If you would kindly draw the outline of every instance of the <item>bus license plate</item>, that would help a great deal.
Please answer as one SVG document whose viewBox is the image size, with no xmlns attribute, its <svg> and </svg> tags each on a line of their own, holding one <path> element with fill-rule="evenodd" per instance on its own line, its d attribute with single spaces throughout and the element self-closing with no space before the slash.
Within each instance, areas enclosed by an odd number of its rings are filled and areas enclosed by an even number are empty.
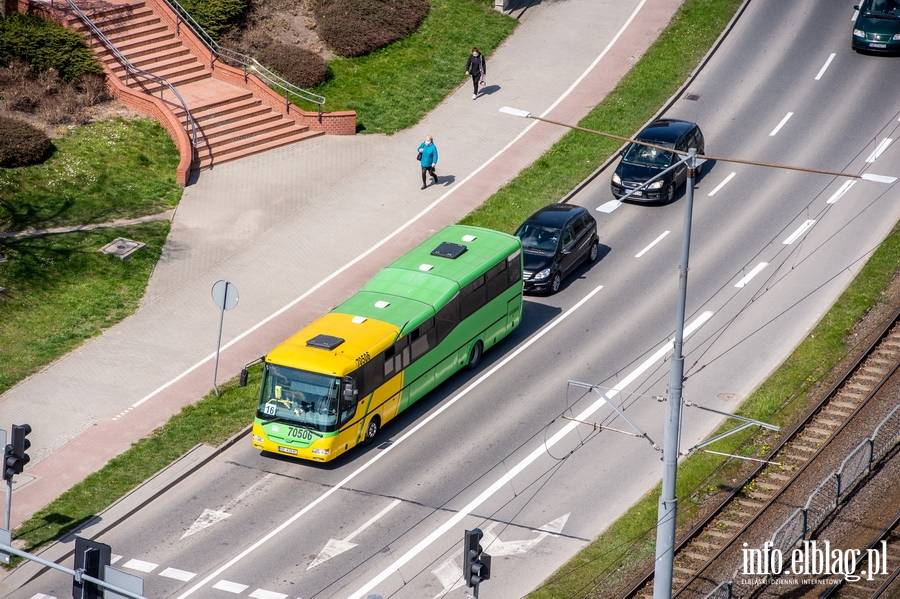
<svg viewBox="0 0 900 599">
<path fill-rule="evenodd" d="M 283 453 L 291 455 L 298 455 L 298 451 L 297 449 L 280 446 L 278 446 L 278 452 Z"/>
</svg>

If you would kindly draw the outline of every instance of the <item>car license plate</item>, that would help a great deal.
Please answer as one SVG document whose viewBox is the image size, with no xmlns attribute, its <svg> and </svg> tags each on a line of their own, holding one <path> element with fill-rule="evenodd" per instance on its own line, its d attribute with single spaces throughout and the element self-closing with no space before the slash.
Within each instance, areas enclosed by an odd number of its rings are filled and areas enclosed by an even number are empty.
<svg viewBox="0 0 900 599">
<path fill-rule="evenodd" d="M 298 451 L 297 449 L 280 446 L 278 446 L 278 451 L 282 453 L 293 455 L 298 455 Z"/>
<path fill-rule="evenodd" d="M 883 43 L 870 43 L 867 45 L 871 48 L 876 48 L 883 49 L 887 48 L 887 45 Z"/>
</svg>

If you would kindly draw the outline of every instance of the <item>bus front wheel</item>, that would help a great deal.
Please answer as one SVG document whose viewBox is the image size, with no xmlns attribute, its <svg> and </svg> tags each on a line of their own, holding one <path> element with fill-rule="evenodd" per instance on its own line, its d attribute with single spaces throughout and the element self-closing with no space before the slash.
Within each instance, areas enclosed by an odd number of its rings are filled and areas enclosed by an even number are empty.
<svg viewBox="0 0 900 599">
<path fill-rule="evenodd" d="M 364 445 L 368 445 L 372 443 L 377 435 L 380 427 L 380 419 L 376 416 L 370 420 L 366 430 L 365 436 L 362 443 Z"/>
<path fill-rule="evenodd" d="M 472 348 L 470 354 L 469 359 L 465 367 L 467 370 L 471 370 L 477 367 L 481 359 L 483 352 L 483 344 L 479 339 Z"/>
</svg>

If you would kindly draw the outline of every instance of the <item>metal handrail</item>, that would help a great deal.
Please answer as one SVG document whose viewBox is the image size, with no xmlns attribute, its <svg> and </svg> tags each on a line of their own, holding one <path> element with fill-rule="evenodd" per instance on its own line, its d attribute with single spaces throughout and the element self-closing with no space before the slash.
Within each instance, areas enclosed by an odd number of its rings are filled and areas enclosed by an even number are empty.
<svg viewBox="0 0 900 599">
<path fill-rule="evenodd" d="M 190 126 L 190 133 L 193 153 L 195 153 L 198 144 L 197 125 L 185 102 L 173 85 L 166 79 L 135 67 L 112 43 L 89 18 L 86 14 L 80 10 L 73 0 L 66 0 L 69 5 L 89 28 L 92 36 L 96 36 L 119 61 L 124 66 L 126 75 L 124 84 L 128 85 L 128 77 L 144 78 L 160 85 L 161 97 L 163 88 L 167 88 L 175 96 L 185 112 L 187 121 Z"/>
<path fill-rule="evenodd" d="M 284 94 L 286 102 L 285 109 L 289 110 L 291 94 L 316 105 L 320 117 L 322 113 L 322 105 L 327 101 L 325 97 L 314 93 L 294 85 L 277 75 L 261 64 L 254 58 L 219 45 L 176 0 L 163 0 L 174 12 L 178 20 L 176 24 L 176 33 L 180 33 L 179 28 L 180 22 L 184 21 L 191 30 L 207 47 L 211 53 L 210 64 L 212 68 L 213 56 L 217 57 L 229 64 L 233 63 L 241 66 L 246 71 L 251 71 L 269 85 L 278 89 Z"/>
</svg>

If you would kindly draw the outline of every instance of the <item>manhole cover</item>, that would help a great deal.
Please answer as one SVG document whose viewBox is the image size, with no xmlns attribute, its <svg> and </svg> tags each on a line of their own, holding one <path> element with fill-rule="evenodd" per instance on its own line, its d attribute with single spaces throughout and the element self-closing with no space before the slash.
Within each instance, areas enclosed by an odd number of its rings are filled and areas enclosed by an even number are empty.
<svg viewBox="0 0 900 599">
<path fill-rule="evenodd" d="M 684 96 L 685 101 L 686 100 L 695 101 L 699 100 L 701 96 L 698 94 L 693 93 L 689 93 Z"/>
<path fill-rule="evenodd" d="M 717 399 L 721 401 L 730 402 L 738 402 L 741 398 L 740 394 L 735 393 L 722 393 L 717 395 Z"/>
<path fill-rule="evenodd" d="M 119 237 L 108 244 L 102 247 L 99 251 L 124 259 L 145 245 L 145 243 L 140 242 Z"/>
</svg>

